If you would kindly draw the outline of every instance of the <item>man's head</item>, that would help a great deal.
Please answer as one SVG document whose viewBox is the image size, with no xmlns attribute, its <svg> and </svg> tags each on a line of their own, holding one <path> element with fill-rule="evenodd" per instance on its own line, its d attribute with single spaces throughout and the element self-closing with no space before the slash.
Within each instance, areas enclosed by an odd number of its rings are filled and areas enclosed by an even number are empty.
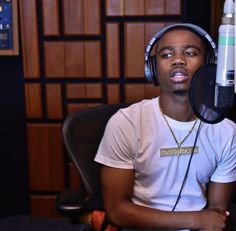
<svg viewBox="0 0 236 231">
<path fill-rule="evenodd" d="M 157 48 L 159 42 L 164 35 L 169 32 L 179 30 L 186 30 L 190 31 L 202 40 L 202 41 L 205 46 L 205 63 L 214 63 L 215 59 L 215 49 L 216 47 L 214 42 L 211 37 L 210 37 L 206 31 L 196 25 L 192 24 L 184 23 L 177 23 L 179 24 L 174 24 L 161 29 L 158 33 L 156 33 L 150 41 L 146 49 L 145 54 L 145 74 L 148 80 L 152 82 L 156 85 L 158 85 L 157 72 L 158 72 L 156 64 L 156 53 L 155 55 L 151 55 L 152 50 L 157 44 Z"/>
<path fill-rule="evenodd" d="M 196 70 L 205 63 L 206 58 L 207 54 L 207 50 L 205 45 L 201 38 L 190 30 L 183 28 L 176 28 L 170 30 L 163 35 L 159 40 L 156 46 L 156 63 L 158 80 L 162 91 L 172 94 L 184 95 L 188 93 L 192 77 Z"/>
</svg>

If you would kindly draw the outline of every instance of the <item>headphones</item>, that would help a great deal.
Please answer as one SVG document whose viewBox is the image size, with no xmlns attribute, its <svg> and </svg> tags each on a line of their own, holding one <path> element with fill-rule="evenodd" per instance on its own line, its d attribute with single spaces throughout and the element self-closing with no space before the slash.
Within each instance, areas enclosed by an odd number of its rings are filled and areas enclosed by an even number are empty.
<svg viewBox="0 0 236 231">
<path fill-rule="evenodd" d="M 206 63 L 214 63 L 216 59 L 217 56 L 216 51 L 216 46 L 213 40 L 209 34 L 204 30 L 200 27 L 196 25 L 188 23 L 176 23 L 178 24 L 173 24 L 163 28 L 155 34 L 149 42 L 146 48 L 144 56 L 145 58 L 144 70 L 145 74 L 146 77 L 149 82 L 153 82 L 156 85 L 158 85 L 157 71 L 156 66 L 156 55 L 151 55 L 152 48 L 153 48 L 161 37 L 167 32 L 172 29 L 179 28 L 187 29 L 193 32 L 199 36 L 199 37 L 205 41 L 206 41 L 210 48 L 210 50 L 207 55 L 206 59 Z"/>
</svg>

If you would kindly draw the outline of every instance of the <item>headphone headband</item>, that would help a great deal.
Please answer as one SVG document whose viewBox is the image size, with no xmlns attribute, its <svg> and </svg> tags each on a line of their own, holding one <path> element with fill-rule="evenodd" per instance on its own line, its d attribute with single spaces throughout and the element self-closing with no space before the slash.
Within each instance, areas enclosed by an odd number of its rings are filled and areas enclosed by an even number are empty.
<svg viewBox="0 0 236 231">
<path fill-rule="evenodd" d="M 152 49 L 160 38 L 167 32 L 172 29 L 179 28 L 187 29 L 194 32 L 199 35 L 199 36 L 207 41 L 213 51 L 207 61 L 208 63 L 212 63 L 215 61 L 216 53 L 216 46 L 212 38 L 211 37 L 205 30 L 198 26 L 194 24 L 186 23 L 177 23 L 165 27 L 158 31 L 151 39 L 146 47 L 144 56 L 145 62 L 144 69 L 145 75 L 148 81 L 153 82 L 154 82 L 157 86 L 158 82 L 156 74 L 156 64 L 154 61 L 155 57 L 150 55 L 152 54 L 151 53 Z"/>
</svg>

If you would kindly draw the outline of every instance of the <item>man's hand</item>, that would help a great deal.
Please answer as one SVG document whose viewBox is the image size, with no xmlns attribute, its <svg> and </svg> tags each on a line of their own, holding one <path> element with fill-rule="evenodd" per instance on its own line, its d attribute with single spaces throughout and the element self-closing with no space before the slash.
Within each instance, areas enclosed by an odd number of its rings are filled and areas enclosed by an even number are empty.
<svg viewBox="0 0 236 231">
<path fill-rule="evenodd" d="M 228 211 L 224 211 L 220 209 L 217 209 L 212 208 L 208 209 L 205 209 L 199 212 L 199 222 L 200 226 L 198 230 L 201 231 L 223 231 L 226 227 L 227 216 L 229 216 L 229 212 Z"/>
</svg>

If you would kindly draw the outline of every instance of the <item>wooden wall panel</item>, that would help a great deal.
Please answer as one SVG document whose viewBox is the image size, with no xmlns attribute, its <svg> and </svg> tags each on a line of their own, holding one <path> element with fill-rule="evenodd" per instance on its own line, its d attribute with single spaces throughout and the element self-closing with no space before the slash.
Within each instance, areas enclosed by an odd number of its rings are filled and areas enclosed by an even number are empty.
<svg viewBox="0 0 236 231">
<path fill-rule="evenodd" d="M 144 0 L 124 0 L 124 11 L 125 15 L 144 15 Z"/>
<path fill-rule="evenodd" d="M 80 177 L 76 168 L 74 164 L 72 163 L 70 163 L 69 166 L 69 174 L 70 184 L 69 182 L 70 187 L 74 188 L 78 188 L 82 186 L 81 183 Z"/>
<path fill-rule="evenodd" d="M 165 14 L 168 15 L 180 15 L 181 13 L 181 1 L 179 0 L 166 0 L 166 10 Z"/>
<path fill-rule="evenodd" d="M 56 196 L 52 195 L 43 195 L 45 196 L 39 195 L 32 195 L 31 198 L 31 207 L 32 215 L 35 217 L 59 217 L 59 215 L 56 210 L 55 203 L 56 205 Z"/>
<path fill-rule="evenodd" d="M 85 84 L 67 84 L 66 87 L 66 95 L 67 99 L 73 99 L 86 98 L 86 89 Z"/>
<path fill-rule="evenodd" d="M 85 67 L 86 77 L 102 77 L 102 70 L 101 51 L 101 42 L 97 42 L 87 41 L 89 42 L 85 42 Z"/>
<path fill-rule="evenodd" d="M 145 84 L 145 98 L 149 98 L 150 99 L 156 97 L 160 95 L 160 88 L 157 86 L 152 85 L 154 84 Z"/>
<path fill-rule="evenodd" d="M 106 15 L 109 16 L 120 16 L 124 15 L 124 4 L 123 0 L 106 0 Z"/>
<path fill-rule="evenodd" d="M 64 34 L 67 35 L 83 34 L 84 23 L 83 14 L 83 0 L 63 0 L 63 10 L 64 20 L 63 24 Z"/>
<path fill-rule="evenodd" d="M 45 190 L 49 191 L 62 190 L 64 186 L 64 162 L 62 141 L 61 132 L 61 124 L 53 124 L 49 125 L 45 124 L 28 124 L 27 127 L 28 152 L 29 154 L 29 164 L 30 186 L 31 190 Z"/>
<path fill-rule="evenodd" d="M 145 15 L 164 15 L 165 11 L 165 0 L 146 0 L 144 1 L 145 5 Z"/>
<path fill-rule="evenodd" d="M 64 18 L 64 33 L 67 35 L 73 35 L 80 34 L 93 35 L 100 34 L 101 32 L 101 19 L 100 21 L 101 16 L 100 1 L 102 0 L 63 0 Z"/>
<path fill-rule="evenodd" d="M 145 16 L 152 15 L 181 15 L 181 0 L 107 0 L 106 7 L 106 14 L 109 16 L 134 16 L 139 15 L 137 16 L 147 15 Z"/>
<path fill-rule="evenodd" d="M 125 87 L 125 101 L 129 103 L 131 103 L 139 101 L 143 99 L 144 99 L 145 95 L 145 89 L 144 84 L 126 84 Z"/>
<path fill-rule="evenodd" d="M 22 43 L 23 69 L 24 77 L 27 78 L 39 78 L 40 76 L 40 65 L 38 33 L 37 25 L 38 21 L 37 17 L 36 0 L 20 0 L 19 3 L 21 14 L 20 13 L 21 19 L 21 31 Z"/>
<path fill-rule="evenodd" d="M 96 35 L 100 35 L 101 33 L 101 0 L 84 0 L 84 34 L 88 35 L 92 35 L 92 34 Z"/>
<path fill-rule="evenodd" d="M 117 23 L 107 23 L 107 30 L 106 34 L 107 44 L 106 48 L 107 72 L 107 77 L 110 78 L 118 78 L 120 75 L 120 50 L 119 31 L 119 24 Z"/>
<path fill-rule="evenodd" d="M 160 91 L 159 87 L 157 87 L 151 84 L 126 84 L 125 89 L 126 87 L 126 102 L 132 103 L 135 102 L 139 101 L 143 99 L 150 99 L 159 96 L 160 92 Z"/>
<path fill-rule="evenodd" d="M 146 23 L 145 26 L 145 49 L 147 45 L 151 39 L 159 30 L 165 26 L 165 23 L 159 22 L 157 23 Z"/>
<path fill-rule="evenodd" d="M 65 59 L 64 42 L 45 42 L 44 45 L 44 58 L 45 72 L 45 76 L 48 77 L 61 77 L 65 76 Z"/>
<path fill-rule="evenodd" d="M 37 83 L 29 83 L 25 84 L 25 96 L 26 110 L 26 114 L 27 118 L 42 118 L 43 113 L 42 110 L 42 102 L 41 85 Z"/>
<path fill-rule="evenodd" d="M 94 99 L 98 98 L 102 98 L 102 84 L 90 83 L 92 84 L 67 84 L 66 86 L 67 98 L 70 99 L 78 99 L 85 98 L 83 99 L 90 98 L 94 98 Z"/>
<path fill-rule="evenodd" d="M 84 77 L 85 75 L 85 65 L 84 44 L 83 42 L 79 42 L 73 41 L 75 42 L 66 42 L 65 45 L 65 76 L 70 77 Z"/>
<path fill-rule="evenodd" d="M 107 87 L 107 92 L 108 102 L 106 103 L 111 104 L 119 103 L 120 101 L 120 86 L 117 84 L 108 84 Z"/>
<path fill-rule="evenodd" d="M 125 75 L 127 78 L 132 77 L 143 77 L 144 75 L 144 45 L 145 27 L 144 23 L 126 23 L 125 28 Z"/>
<path fill-rule="evenodd" d="M 94 98 L 94 99 L 98 98 L 102 98 L 102 84 L 98 83 L 100 84 L 95 84 L 96 83 L 92 84 L 86 84 L 86 97 L 89 98 Z"/>
<path fill-rule="evenodd" d="M 59 16 L 58 9 L 59 11 L 58 4 L 58 0 L 42 0 L 43 19 L 43 33 L 45 36 L 50 35 L 58 36 L 60 32 L 59 31 Z"/>
<path fill-rule="evenodd" d="M 61 85 L 59 84 L 47 84 L 46 87 L 46 96 L 47 114 L 47 118 L 50 119 L 63 119 L 62 104 L 62 100 Z"/>
</svg>

